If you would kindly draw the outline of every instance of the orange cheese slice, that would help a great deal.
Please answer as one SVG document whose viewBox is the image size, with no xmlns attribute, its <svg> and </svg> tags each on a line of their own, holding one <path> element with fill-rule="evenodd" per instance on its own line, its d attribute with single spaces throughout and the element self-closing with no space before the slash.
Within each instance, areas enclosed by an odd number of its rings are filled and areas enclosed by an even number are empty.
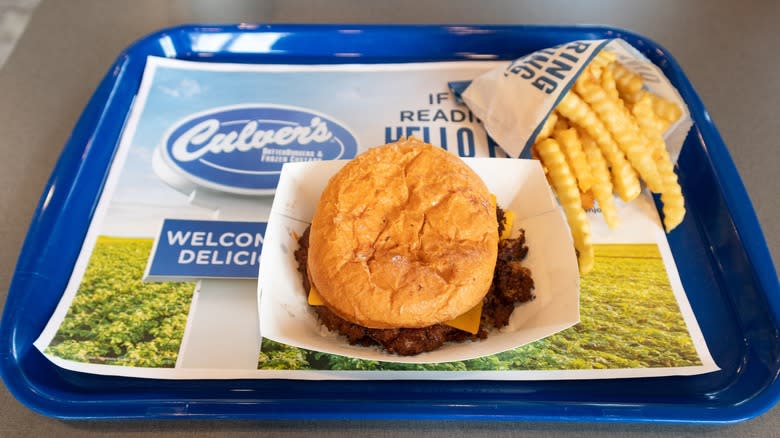
<svg viewBox="0 0 780 438">
<path fill-rule="evenodd" d="M 504 228 L 502 233 L 500 237 L 501 240 L 509 239 L 511 235 L 512 228 L 515 217 L 515 213 L 511 211 L 504 211 Z"/>
<path fill-rule="evenodd" d="M 321 296 L 314 286 L 312 286 L 309 292 L 308 299 L 308 304 L 312 306 L 320 306 L 325 304 Z"/>
<path fill-rule="evenodd" d="M 470 333 L 475 334 L 479 331 L 482 309 L 482 300 L 478 305 L 465 313 L 450 321 L 444 323 L 444 324 Z"/>
<path fill-rule="evenodd" d="M 482 301 L 479 304 L 467 312 L 452 320 L 444 323 L 446 325 L 474 334 L 478 333 L 482 309 Z M 314 286 L 312 286 L 308 295 L 308 304 L 314 306 L 320 306 L 325 304 L 321 296 Z"/>
</svg>

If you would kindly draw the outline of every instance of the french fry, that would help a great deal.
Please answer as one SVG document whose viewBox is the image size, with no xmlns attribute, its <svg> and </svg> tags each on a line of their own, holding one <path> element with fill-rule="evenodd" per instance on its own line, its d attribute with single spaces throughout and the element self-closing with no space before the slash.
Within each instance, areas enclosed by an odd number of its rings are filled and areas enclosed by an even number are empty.
<svg viewBox="0 0 780 438">
<path fill-rule="evenodd" d="M 619 93 L 616 86 L 616 82 L 614 77 L 613 68 L 606 68 L 602 73 L 601 78 L 601 82 L 602 86 L 607 94 L 610 98 L 617 101 L 619 98 Z"/>
<path fill-rule="evenodd" d="M 612 64 L 616 61 L 616 56 L 613 52 L 602 50 L 591 60 L 587 67 L 586 72 L 592 75 L 597 80 L 601 78 L 605 70 L 610 69 Z"/>
<path fill-rule="evenodd" d="M 582 204 L 582 208 L 586 211 L 595 207 L 595 201 L 594 196 L 592 190 L 580 193 Z"/>
<path fill-rule="evenodd" d="M 610 66 L 616 62 L 617 58 L 616 54 L 614 52 L 607 50 L 601 50 L 596 56 L 592 62 L 599 64 L 603 67 Z"/>
<path fill-rule="evenodd" d="M 543 124 L 536 138 L 534 143 L 538 143 L 549 137 L 552 133 L 558 118 L 558 117 L 555 111 L 552 111 Z"/>
<path fill-rule="evenodd" d="M 601 210 L 601 212 L 607 224 L 611 228 L 616 228 L 619 224 L 619 219 L 617 214 L 617 210 L 612 193 L 613 187 L 610 177 L 608 166 L 601 151 L 593 138 L 584 131 L 580 130 L 578 131 L 582 146 L 591 169 L 593 180 L 593 184 L 591 190 Z"/>
<path fill-rule="evenodd" d="M 556 129 L 552 136 L 557 140 L 563 151 L 567 161 L 575 176 L 581 192 L 587 192 L 592 187 L 592 177 L 589 165 L 576 131 L 573 127 L 566 129 Z M 564 119 L 560 117 L 559 122 Z"/>
<path fill-rule="evenodd" d="M 568 121 L 565 117 L 558 117 L 558 118 L 553 129 L 553 133 L 549 136 L 554 136 L 556 131 L 564 130 L 569 128 L 570 127 Z"/>
<path fill-rule="evenodd" d="M 686 211 L 684 204 L 684 198 L 674 168 L 667 151 L 663 147 L 659 160 L 659 167 L 664 183 L 664 190 L 661 194 L 661 200 L 663 204 L 664 223 L 667 233 L 671 231 L 681 223 L 685 215 Z"/>
<path fill-rule="evenodd" d="M 633 106 L 636 102 L 640 100 L 645 94 L 649 94 L 645 90 L 641 90 L 631 95 L 621 96 L 621 99 L 627 107 Z"/>
<path fill-rule="evenodd" d="M 645 135 L 663 135 L 663 126 L 657 115 L 655 113 L 653 107 L 653 99 L 651 93 L 647 93 L 632 106 L 631 111 L 640 128 Z"/>
<path fill-rule="evenodd" d="M 624 154 L 612 138 L 609 132 L 592 108 L 575 93 L 570 90 L 563 98 L 557 108 L 558 112 L 589 134 L 597 143 L 610 165 L 616 192 L 626 203 L 637 197 L 641 190 L 636 172 L 626 159 Z"/>
<path fill-rule="evenodd" d="M 537 143 L 532 146 L 531 151 L 531 155 L 532 159 L 536 160 L 541 162 L 541 158 L 538 152 L 538 143 Z M 543 171 L 549 182 L 548 170 L 546 166 L 542 163 L 542 167 Z"/>
<path fill-rule="evenodd" d="M 652 192 L 660 193 L 662 186 L 661 178 L 646 140 L 641 134 L 635 120 L 615 101 L 611 99 L 600 85 L 589 81 L 576 81 L 575 90 L 591 107 L 604 123 L 610 133 L 633 166 L 644 180 Z"/>
<path fill-rule="evenodd" d="M 535 160 L 540 160 L 540 156 L 539 156 L 537 147 L 538 143 L 536 143 L 532 146 L 531 151 L 531 158 Z M 545 172 L 546 174 L 546 169 Z"/>
<path fill-rule="evenodd" d="M 625 100 L 629 103 L 633 103 L 635 98 L 639 98 L 638 94 L 642 89 L 644 84 L 641 76 L 629 70 L 619 63 L 615 63 L 613 66 L 613 73 L 616 83 L 616 87 L 619 93 L 621 99 Z"/>
<path fill-rule="evenodd" d="M 662 136 L 666 128 L 666 122 L 660 119 L 655 113 L 653 107 L 653 95 L 650 93 L 643 92 L 643 94 L 631 107 L 631 112 L 642 130 L 657 133 Z"/>
<path fill-rule="evenodd" d="M 659 124 L 653 110 L 652 99 L 649 95 L 644 97 L 632 107 L 632 111 L 644 135 L 648 138 L 653 151 L 653 155 L 662 178 L 663 187 L 661 193 L 661 200 L 663 204 L 664 224 L 668 233 L 683 221 L 685 213 L 684 200 L 674 167 L 669 156 L 663 137 L 663 129 Z"/>
<path fill-rule="evenodd" d="M 582 202 L 577 184 L 558 143 L 553 139 L 546 139 L 537 145 L 538 152 L 544 165 L 548 168 L 551 181 L 563 209 L 571 230 L 575 248 L 578 253 L 579 266 L 581 274 L 589 272 L 593 267 L 595 261 L 593 247 L 591 241 L 590 225 L 582 206 Z"/>
<path fill-rule="evenodd" d="M 649 94 L 652 100 L 652 104 L 654 112 L 658 118 L 662 121 L 662 132 L 664 132 L 681 117 L 682 111 L 679 107 L 670 101 L 654 94 Z"/>
</svg>

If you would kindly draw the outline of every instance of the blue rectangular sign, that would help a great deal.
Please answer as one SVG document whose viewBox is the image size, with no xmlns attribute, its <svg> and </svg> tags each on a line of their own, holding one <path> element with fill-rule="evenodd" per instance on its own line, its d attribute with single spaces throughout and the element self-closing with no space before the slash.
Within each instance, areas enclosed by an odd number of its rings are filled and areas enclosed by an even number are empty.
<svg viewBox="0 0 780 438">
<path fill-rule="evenodd" d="M 252 279 L 257 278 L 260 257 L 266 226 L 266 222 L 248 222 L 165 219 L 152 251 L 144 281 L 191 280 L 202 278 L 223 278 Z"/>
</svg>

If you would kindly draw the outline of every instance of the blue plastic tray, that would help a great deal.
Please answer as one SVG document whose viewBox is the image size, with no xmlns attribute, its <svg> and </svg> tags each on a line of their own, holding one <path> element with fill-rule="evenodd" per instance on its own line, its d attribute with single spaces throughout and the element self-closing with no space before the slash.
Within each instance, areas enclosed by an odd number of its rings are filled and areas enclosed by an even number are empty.
<svg viewBox="0 0 780 438">
<path fill-rule="evenodd" d="M 780 286 L 769 252 L 747 194 L 723 142 L 695 91 L 672 56 L 656 43 L 630 32 L 604 27 L 474 26 L 186 26 L 169 29 L 145 37 L 120 54 L 98 87 L 67 142 L 39 203 L 19 258 L 0 327 L 0 373 L 11 392 L 28 407 L 45 415 L 66 418 L 415 418 L 509 420 L 727 423 L 744 420 L 766 411 L 778 401 Z M 694 123 L 679 161 L 679 174 L 689 210 L 684 223 L 668 237 L 684 286 L 712 354 L 722 371 L 699 376 L 643 379 L 526 382 L 460 381 L 323 382 L 272 380 L 174 381 L 96 376 L 67 371 L 52 365 L 32 345 L 58 303 L 75 261 L 117 145 L 123 124 L 139 85 L 147 55 L 213 62 L 268 63 L 377 63 L 458 60 L 478 55 L 495 55 L 500 59 L 513 59 L 531 51 L 572 40 L 623 37 L 661 67 L 689 105 Z M 221 49 L 213 52 L 195 50 L 210 34 L 227 33 L 233 39 L 243 33 L 282 33 L 271 50 L 233 52 Z M 335 56 L 346 52 L 360 55 L 354 59 Z"/>
</svg>

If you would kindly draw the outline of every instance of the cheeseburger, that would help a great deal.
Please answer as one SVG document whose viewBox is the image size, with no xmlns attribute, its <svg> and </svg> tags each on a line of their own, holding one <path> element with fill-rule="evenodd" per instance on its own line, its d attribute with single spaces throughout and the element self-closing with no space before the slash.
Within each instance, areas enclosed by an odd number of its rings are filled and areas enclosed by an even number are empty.
<svg viewBox="0 0 780 438">
<path fill-rule="evenodd" d="M 445 343 L 486 338 L 490 329 L 505 326 L 516 304 L 533 299 L 533 282 L 529 270 L 520 263 L 527 253 L 523 231 L 515 240 L 503 237 L 509 215 L 497 208 L 493 197 L 480 177 L 458 157 L 412 138 L 368 150 L 348 163 L 330 179 L 318 203 L 311 225 L 299 240 L 300 247 L 295 254 L 309 299 L 323 325 L 347 338 L 351 344 L 377 345 L 396 355 L 412 355 L 436 349 Z"/>
</svg>

